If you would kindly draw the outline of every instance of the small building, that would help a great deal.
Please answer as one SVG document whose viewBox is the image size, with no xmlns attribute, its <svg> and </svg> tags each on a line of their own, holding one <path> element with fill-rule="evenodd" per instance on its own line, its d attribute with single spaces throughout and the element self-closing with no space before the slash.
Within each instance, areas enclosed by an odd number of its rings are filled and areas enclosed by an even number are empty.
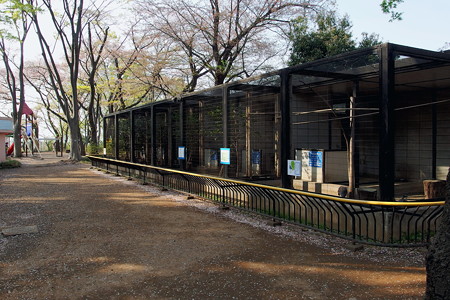
<svg viewBox="0 0 450 300">
<path fill-rule="evenodd" d="M 111 114 L 104 118 L 104 150 L 107 157 L 128 161 L 239 179 L 326 194 L 337 195 L 343 191 L 355 189 L 357 197 L 389 201 L 399 198 L 411 199 L 423 193 L 423 180 L 445 178 L 450 165 L 450 54 L 387 43 L 280 70 L 205 90 Z M 220 155 L 222 150 L 228 151 L 229 159 L 224 163 Z M 298 169 L 292 173 L 291 166 Z"/>
<path fill-rule="evenodd" d="M 13 119 L 11 118 L 0 117 L 0 145 L 2 148 L 0 151 L 0 162 L 2 162 L 6 160 L 6 150 L 7 152 L 6 145 L 6 136 L 13 133 Z"/>
</svg>

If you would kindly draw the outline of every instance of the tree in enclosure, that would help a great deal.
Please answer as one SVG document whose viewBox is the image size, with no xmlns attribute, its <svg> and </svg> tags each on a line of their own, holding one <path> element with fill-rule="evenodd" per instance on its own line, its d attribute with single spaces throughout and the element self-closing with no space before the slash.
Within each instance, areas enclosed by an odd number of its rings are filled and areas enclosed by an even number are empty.
<svg viewBox="0 0 450 300">
<path fill-rule="evenodd" d="M 178 70 L 186 79 L 185 92 L 190 92 L 196 89 L 201 78 L 208 76 L 213 81 L 214 85 L 225 83 L 237 78 L 249 77 L 259 71 L 268 69 L 272 58 L 278 58 L 284 54 L 287 48 L 287 41 L 285 37 L 289 27 L 289 20 L 298 15 L 312 15 L 323 8 L 326 1 L 319 0 L 303 1 L 253 0 L 249 1 L 237 0 L 191 0 L 162 1 L 158 0 L 147 1 L 139 0 L 136 2 L 136 13 L 140 15 L 149 33 L 163 40 L 170 40 L 176 46 L 186 68 Z"/>
<path fill-rule="evenodd" d="M 295 20 L 292 29 L 290 36 L 292 43 L 289 65 L 294 65 L 301 64 L 336 55 L 360 48 L 371 47 L 381 43 L 377 34 L 371 34 L 363 33 L 362 38 L 359 44 L 352 38 L 351 28 L 352 26 L 348 16 L 340 17 L 331 11 L 322 14 L 318 14 L 312 27 L 307 19 L 300 17 Z M 355 172 L 355 164 L 354 145 L 356 121 L 355 114 L 355 110 L 357 110 L 357 84 L 354 82 L 354 90 L 352 95 L 348 101 L 348 120 L 340 120 L 341 132 L 346 142 L 348 170 L 348 197 L 353 197 L 356 185 Z M 336 111 L 324 100 L 331 112 L 336 116 Z"/>
<path fill-rule="evenodd" d="M 0 50 L 6 71 L 5 82 L 8 92 L 7 97 L 11 99 L 12 107 L 12 112 L 14 127 L 14 157 L 22 157 L 21 142 L 21 136 L 22 126 L 21 122 L 25 101 L 25 78 L 24 73 L 25 61 L 24 44 L 29 32 L 31 26 L 31 22 L 28 14 L 38 11 L 33 4 L 33 0 L 11 0 L 0 2 L 0 24 L 2 27 L 0 30 Z M 18 58 L 13 54 L 18 51 Z M 19 92 L 19 99 L 17 99 L 17 92 Z"/>
</svg>

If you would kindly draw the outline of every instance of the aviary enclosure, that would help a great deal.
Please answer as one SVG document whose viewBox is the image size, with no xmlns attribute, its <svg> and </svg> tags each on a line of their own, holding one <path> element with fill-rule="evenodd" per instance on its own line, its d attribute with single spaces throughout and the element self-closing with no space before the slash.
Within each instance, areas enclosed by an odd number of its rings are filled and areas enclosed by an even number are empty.
<svg viewBox="0 0 450 300">
<path fill-rule="evenodd" d="M 389 43 L 277 71 L 205 90 L 111 114 L 104 118 L 104 155 L 109 158 L 228 178 L 232 178 L 331 195 L 350 195 L 354 198 L 390 201 L 397 199 L 415 200 L 423 198 L 423 180 L 445 180 L 450 164 L 450 54 L 419 49 Z M 230 158 L 225 164 L 221 159 L 221 149 L 228 149 Z M 292 161 L 299 167 L 292 175 L 289 165 Z"/>
</svg>

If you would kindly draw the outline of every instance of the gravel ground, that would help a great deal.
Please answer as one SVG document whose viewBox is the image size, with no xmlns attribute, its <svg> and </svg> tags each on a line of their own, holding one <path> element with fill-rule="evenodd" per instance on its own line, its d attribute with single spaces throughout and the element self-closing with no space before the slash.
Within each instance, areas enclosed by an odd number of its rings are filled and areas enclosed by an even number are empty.
<svg viewBox="0 0 450 300">
<path fill-rule="evenodd" d="M 150 186 L 145 186 L 91 169 L 86 164 L 75 164 L 48 156 L 43 160 L 23 159 L 23 168 L 0 171 L 0 228 L 37 225 L 40 232 L 6 237 L 0 235 L 0 299 L 348 299 L 421 299 L 425 289 L 424 249 L 395 249 L 365 246 L 362 251 L 353 252 L 345 248 L 350 242 L 288 225 L 276 227 L 268 225 L 270 220 L 233 210 L 223 211 L 214 204 L 196 199 L 189 199 L 184 195 Z"/>
</svg>

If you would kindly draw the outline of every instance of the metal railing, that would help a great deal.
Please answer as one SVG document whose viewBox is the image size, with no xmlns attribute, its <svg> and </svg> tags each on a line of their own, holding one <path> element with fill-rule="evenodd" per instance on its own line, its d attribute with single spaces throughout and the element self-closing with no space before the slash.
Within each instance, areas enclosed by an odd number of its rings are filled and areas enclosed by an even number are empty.
<svg viewBox="0 0 450 300">
<path fill-rule="evenodd" d="M 120 175 L 139 178 L 145 183 L 150 183 L 196 195 L 216 202 L 226 206 L 231 206 L 248 211 L 271 217 L 275 220 L 291 223 L 351 240 L 356 242 L 384 246 L 406 247 L 427 245 L 437 229 L 437 225 L 443 210 L 444 201 L 414 202 L 387 202 L 355 200 L 263 185 L 163 168 L 94 156 L 88 156 L 93 166 Z"/>
</svg>

